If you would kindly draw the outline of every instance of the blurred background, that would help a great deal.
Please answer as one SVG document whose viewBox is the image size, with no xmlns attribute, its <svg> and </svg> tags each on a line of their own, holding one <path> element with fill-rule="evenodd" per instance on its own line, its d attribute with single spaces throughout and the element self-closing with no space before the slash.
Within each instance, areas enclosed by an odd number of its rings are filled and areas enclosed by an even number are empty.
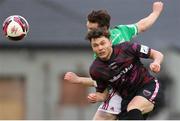
<svg viewBox="0 0 180 121">
<path fill-rule="evenodd" d="M 92 52 L 89 43 L 84 39 L 86 31 L 86 15 L 92 10 L 107 9 L 111 16 L 111 27 L 121 24 L 132 24 L 149 15 L 152 9 L 152 5 L 155 0 L 0 0 L 0 27 L 2 28 L 3 21 L 10 15 L 20 15 L 26 18 L 30 25 L 30 30 L 27 37 L 21 41 L 15 42 L 6 39 L 2 34 L 2 29 L 0 29 L 1 33 L 0 40 L 0 119 L 4 120 L 6 119 L 49 120 L 47 119 L 70 120 L 91 120 L 99 104 L 88 104 L 86 97 L 89 92 L 95 91 L 95 88 L 89 88 L 79 85 L 71 84 L 63 80 L 64 73 L 68 71 L 73 71 L 77 73 L 81 76 L 89 76 L 88 72 L 89 66 L 93 60 Z M 180 64 L 180 36 L 179 32 L 180 24 L 180 6 L 180 0 L 162 0 L 164 3 L 164 10 L 163 12 L 155 24 L 149 30 L 142 34 L 140 34 L 133 40 L 135 41 L 160 51 L 166 56 L 162 65 L 162 70 L 160 74 L 155 76 L 162 82 L 165 95 L 165 100 L 161 107 L 152 114 L 149 119 L 163 120 L 180 119 L 180 87 L 180 70 L 179 72 Z M 143 60 L 145 64 L 148 68 L 149 61 Z"/>
</svg>

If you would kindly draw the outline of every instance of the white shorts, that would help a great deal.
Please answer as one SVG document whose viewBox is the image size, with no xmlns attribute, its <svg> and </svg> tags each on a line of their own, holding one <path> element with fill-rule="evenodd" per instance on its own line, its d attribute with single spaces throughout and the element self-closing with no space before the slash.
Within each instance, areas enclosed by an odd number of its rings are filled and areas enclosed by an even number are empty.
<svg viewBox="0 0 180 121">
<path fill-rule="evenodd" d="M 105 101 L 99 106 L 98 110 L 109 113 L 114 114 L 119 114 L 121 111 L 121 103 L 122 99 L 121 96 L 119 96 L 112 88 L 109 92 L 109 95 L 106 101 Z"/>
</svg>

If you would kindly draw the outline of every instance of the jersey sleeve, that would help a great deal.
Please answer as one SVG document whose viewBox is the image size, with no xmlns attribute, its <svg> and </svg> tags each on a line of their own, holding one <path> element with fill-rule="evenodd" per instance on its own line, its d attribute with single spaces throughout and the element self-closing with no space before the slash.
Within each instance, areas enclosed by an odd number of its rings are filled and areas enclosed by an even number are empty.
<svg viewBox="0 0 180 121">
<path fill-rule="evenodd" d="M 131 24 L 127 25 L 120 25 L 116 26 L 116 28 L 121 30 L 123 35 L 124 36 L 125 36 L 127 41 L 131 41 L 133 37 L 137 36 L 138 32 L 138 28 L 137 28 L 136 24 Z"/>
<path fill-rule="evenodd" d="M 151 48 L 150 48 L 147 46 L 135 43 L 131 43 L 127 42 L 128 43 L 125 43 L 127 48 L 126 48 L 125 52 L 126 50 L 127 52 L 132 54 L 134 56 L 142 58 L 149 58 L 150 56 Z"/>
</svg>

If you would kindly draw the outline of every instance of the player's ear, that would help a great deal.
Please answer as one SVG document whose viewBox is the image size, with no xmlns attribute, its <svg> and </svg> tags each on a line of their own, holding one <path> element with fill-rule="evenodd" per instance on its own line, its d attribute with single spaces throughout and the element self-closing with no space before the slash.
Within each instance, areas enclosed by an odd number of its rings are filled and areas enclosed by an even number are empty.
<svg viewBox="0 0 180 121">
<path fill-rule="evenodd" d="M 112 42 L 113 41 L 109 40 L 110 42 L 111 47 L 112 46 Z"/>
</svg>

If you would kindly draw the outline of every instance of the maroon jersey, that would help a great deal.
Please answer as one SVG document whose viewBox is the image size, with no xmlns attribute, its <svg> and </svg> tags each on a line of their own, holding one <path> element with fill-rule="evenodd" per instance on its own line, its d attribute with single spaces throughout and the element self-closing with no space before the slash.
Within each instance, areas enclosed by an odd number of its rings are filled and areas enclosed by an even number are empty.
<svg viewBox="0 0 180 121">
<path fill-rule="evenodd" d="M 122 97 L 126 97 L 130 92 L 135 91 L 140 87 L 149 82 L 149 81 L 154 79 L 154 78 L 143 65 L 140 60 L 140 58 L 149 58 L 151 49 L 149 47 L 142 45 L 140 45 L 136 43 L 125 42 L 120 44 L 113 46 L 113 52 L 109 60 L 107 61 L 103 61 L 99 59 L 101 58 L 96 58 L 92 64 L 90 68 L 90 74 L 92 78 L 93 79 L 97 81 L 97 85 L 98 85 L 96 89 L 97 92 L 102 92 L 109 86 L 110 86 L 118 92 Z"/>
</svg>

